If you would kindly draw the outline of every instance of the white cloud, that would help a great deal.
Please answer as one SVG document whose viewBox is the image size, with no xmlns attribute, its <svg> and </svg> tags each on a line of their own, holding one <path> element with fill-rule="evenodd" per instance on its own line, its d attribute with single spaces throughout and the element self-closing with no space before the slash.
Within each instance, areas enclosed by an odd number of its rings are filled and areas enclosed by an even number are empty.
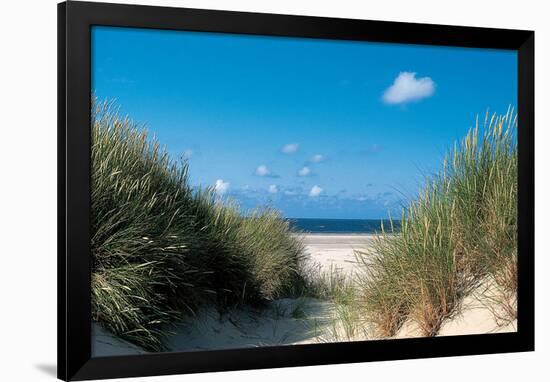
<svg viewBox="0 0 550 382">
<path fill-rule="evenodd" d="M 298 176 L 305 177 L 303 176 L 307 176 L 311 174 L 311 171 L 309 167 L 304 167 L 298 171 Z"/>
<path fill-rule="evenodd" d="M 187 149 L 183 151 L 182 155 L 184 159 L 188 159 L 191 158 L 194 152 L 192 149 Z"/>
<path fill-rule="evenodd" d="M 274 194 L 278 192 L 278 187 L 275 185 L 270 185 L 268 188 L 268 192 L 272 194 Z"/>
<path fill-rule="evenodd" d="M 320 187 L 316 185 L 314 185 L 311 189 L 309 193 L 309 196 L 312 197 L 318 197 L 323 191 L 324 190 Z"/>
<path fill-rule="evenodd" d="M 258 166 L 255 172 L 256 175 L 262 177 L 269 176 L 271 175 L 271 171 L 268 167 L 264 165 L 259 165 L 261 166 Z"/>
<path fill-rule="evenodd" d="M 299 147 L 299 144 L 297 143 L 291 143 L 284 145 L 281 149 L 282 152 L 286 154 L 291 154 L 296 153 Z"/>
<path fill-rule="evenodd" d="M 229 182 L 225 182 L 221 179 L 217 179 L 215 183 L 215 191 L 218 195 L 222 195 L 226 193 L 228 191 L 230 184 Z"/>
<path fill-rule="evenodd" d="M 435 84 L 431 78 L 429 77 L 416 78 L 416 73 L 412 72 L 401 72 L 396 78 L 391 86 L 383 93 L 383 102 L 390 104 L 401 104 L 420 100 L 429 97 L 435 93 Z"/>
<path fill-rule="evenodd" d="M 323 161 L 325 159 L 323 155 L 320 154 L 316 154 L 312 156 L 310 160 L 314 163 L 318 163 Z"/>
</svg>

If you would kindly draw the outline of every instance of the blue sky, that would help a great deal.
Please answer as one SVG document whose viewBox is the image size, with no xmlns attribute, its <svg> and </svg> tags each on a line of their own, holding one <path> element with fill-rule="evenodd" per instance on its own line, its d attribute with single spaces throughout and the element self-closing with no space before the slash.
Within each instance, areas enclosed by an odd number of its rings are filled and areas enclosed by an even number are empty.
<svg viewBox="0 0 550 382">
<path fill-rule="evenodd" d="M 92 87 L 98 98 L 115 100 L 123 113 L 146 125 L 176 160 L 183 155 L 189 162 L 191 183 L 195 186 L 214 186 L 220 196 L 236 199 L 245 209 L 267 204 L 279 209 L 288 217 L 350 218 L 380 218 L 398 215 L 401 206 L 415 196 L 425 177 L 439 169 L 444 155 L 454 142 L 466 134 L 478 115 L 490 111 L 505 112 L 509 105 L 516 105 L 517 81 L 517 56 L 513 51 L 340 41 L 104 27 L 92 27 Z"/>
</svg>

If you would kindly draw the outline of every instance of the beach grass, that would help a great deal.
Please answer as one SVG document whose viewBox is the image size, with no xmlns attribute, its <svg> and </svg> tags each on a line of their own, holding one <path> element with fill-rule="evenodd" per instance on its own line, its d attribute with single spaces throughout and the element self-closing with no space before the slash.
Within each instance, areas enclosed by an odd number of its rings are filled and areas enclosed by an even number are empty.
<svg viewBox="0 0 550 382">
<path fill-rule="evenodd" d="M 462 298 L 485 285 L 484 300 L 493 302 L 495 318 L 503 323 L 516 318 L 517 270 L 517 178 L 516 117 L 512 109 L 503 115 L 487 115 L 483 123 L 479 123 L 447 154 L 440 172 L 428 179 L 420 195 L 404 209 L 400 219 L 381 229 L 372 246 L 356 252 L 357 265 L 352 275 L 335 268 L 324 270 L 307 259 L 300 233 L 293 231 L 279 211 L 266 207 L 245 211 L 231 199 L 220 196 L 212 188 L 193 189 L 188 182 L 189 163 L 184 159 L 175 162 L 156 139 L 147 135 L 146 127 L 120 115 L 114 104 L 95 100 L 92 115 L 92 310 L 94 319 L 117 336 L 150 351 L 164 350 L 163 339 L 170 334 L 171 326 L 185 316 L 195 316 L 201 308 L 215 306 L 221 313 L 245 305 L 260 307 L 277 306 L 268 302 L 283 298 L 315 298 L 330 302 L 334 308 L 331 328 L 318 336 L 323 341 L 343 341 L 369 337 L 392 337 L 406 320 L 415 321 L 424 336 L 435 336 L 444 321 L 458 312 Z M 305 310 L 298 304 L 290 314 L 294 319 L 305 319 Z"/>
<path fill-rule="evenodd" d="M 169 326 L 183 315 L 192 315 L 205 304 L 214 304 L 221 310 L 244 304 L 258 304 L 293 293 L 304 285 L 301 268 L 304 258 L 302 244 L 278 212 L 268 209 L 243 211 L 229 201 L 222 201 L 212 189 L 193 190 L 188 183 L 188 162 L 175 162 L 156 139 L 147 135 L 145 127 L 120 116 L 114 104 L 95 100 L 92 110 L 91 244 L 92 262 L 92 306 L 93 318 L 117 336 L 152 351 L 162 350 L 162 338 L 169 333 Z"/>
<path fill-rule="evenodd" d="M 327 301 L 331 307 L 331 311 L 328 325 L 313 325 L 313 331 L 319 342 L 332 342 L 353 341 L 359 339 L 364 339 L 369 337 L 370 323 L 365 319 L 361 306 L 356 303 L 358 300 L 358 290 L 354 272 L 346 272 L 342 269 L 332 265 L 328 269 L 323 269 L 319 264 L 311 263 L 309 267 L 306 267 L 307 272 L 305 276 L 306 283 L 302 296 Z"/>
<path fill-rule="evenodd" d="M 484 123 L 479 123 L 449 152 L 439 173 L 428 179 L 420 196 L 403 211 L 400 230 L 383 230 L 371 250 L 357 251 L 360 271 L 358 280 L 360 292 L 358 303 L 376 328 L 378 336 L 393 336 L 406 319 L 414 320 L 425 336 L 436 335 L 443 321 L 457 312 L 463 297 L 488 280 L 496 287 L 496 297 L 509 319 L 515 318 L 515 298 L 517 290 L 517 157 L 516 137 L 517 117 L 510 109 L 505 115 L 486 115 Z"/>
</svg>

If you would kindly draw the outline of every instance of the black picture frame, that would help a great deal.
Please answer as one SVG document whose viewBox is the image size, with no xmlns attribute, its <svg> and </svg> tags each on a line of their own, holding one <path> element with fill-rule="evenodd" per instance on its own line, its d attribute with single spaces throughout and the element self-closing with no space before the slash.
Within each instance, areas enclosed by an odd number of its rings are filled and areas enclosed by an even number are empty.
<svg viewBox="0 0 550 382">
<path fill-rule="evenodd" d="M 76 380 L 185 373 L 390 360 L 529 351 L 534 350 L 534 31 L 497 29 L 283 15 L 69 1 L 58 4 L 58 376 L 62 380 Z M 518 179 L 518 319 L 517 332 L 509 333 L 335 343 L 180 353 L 165 353 L 91 358 L 90 222 L 90 71 L 90 29 L 93 25 L 215 32 L 312 38 L 505 49 L 518 51 L 518 148 L 519 152 Z"/>
</svg>

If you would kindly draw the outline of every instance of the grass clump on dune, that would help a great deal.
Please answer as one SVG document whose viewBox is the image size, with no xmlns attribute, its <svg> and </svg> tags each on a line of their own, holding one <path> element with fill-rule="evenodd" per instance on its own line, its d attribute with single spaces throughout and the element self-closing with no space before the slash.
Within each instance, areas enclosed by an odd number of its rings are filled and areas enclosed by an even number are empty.
<svg viewBox="0 0 550 382">
<path fill-rule="evenodd" d="M 126 118 L 121 118 L 111 104 L 94 102 L 92 116 L 92 227 L 91 250 L 93 260 L 92 269 L 92 309 L 94 319 L 118 336 L 150 350 L 160 350 L 167 326 L 185 314 L 193 314 L 204 304 L 216 304 L 220 310 L 241 304 L 257 304 L 289 293 L 302 284 L 301 267 L 303 256 L 303 245 L 293 236 L 288 224 L 274 211 L 267 209 L 254 211 L 244 216 L 237 207 L 220 201 L 211 190 L 195 191 L 188 185 L 188 164 L 174 162 L 156 140 L 148 137 L 145 129 Z"/>
<path fill-rule="evenodd" d="M 480 284 L 489 282 L 497 286 L 499 302 L 510 318 L 515 318 L 517 246 L 517 153 L 515 133 L 517 124 L 515 115 L 510 111 L 504 115 L 487 117 L 483 126 L 476 125 L 461 142 L 452 149 L 445 160 L 443 168 L 438 175 L 430 179 L 419 197 L 403 212 L 400 231 L 383 232 L 371 252 L 357 252 L 363 272 L 360 278 L 360 302 L 370 319 L 376 325 L 379 336 L 393 336 L 407 318 L 417 323 L 423 335 L 432 336 L 437 333 L 444 319 L 455 313 L 462 299 Z"/>
<path fill-rule="evenodd" d="M 222 294 L 225 305 L 253 301 L 260 302 L 285 296 L 303 284 L 302 275 L 302 268 L 305 258 L 302 242 L 292 234 L 289 225 L 277 211 L 269 208 L 260 208 L 244 213 L 232 202 L 221 203 L 211 192 L 201 192 L 196 195 L 194 213 L 201 228 L 201 232 L 205 239 L 202 243 L 203 249 L 220 261 L 209 261 L 211 269 L 216 269 L 217 284 L 224 285 L 225 289 L 238 290 L 240 294 Z M 233 266 L 228 268 L 226 262 L 230 262 Z"/>
</svg>

